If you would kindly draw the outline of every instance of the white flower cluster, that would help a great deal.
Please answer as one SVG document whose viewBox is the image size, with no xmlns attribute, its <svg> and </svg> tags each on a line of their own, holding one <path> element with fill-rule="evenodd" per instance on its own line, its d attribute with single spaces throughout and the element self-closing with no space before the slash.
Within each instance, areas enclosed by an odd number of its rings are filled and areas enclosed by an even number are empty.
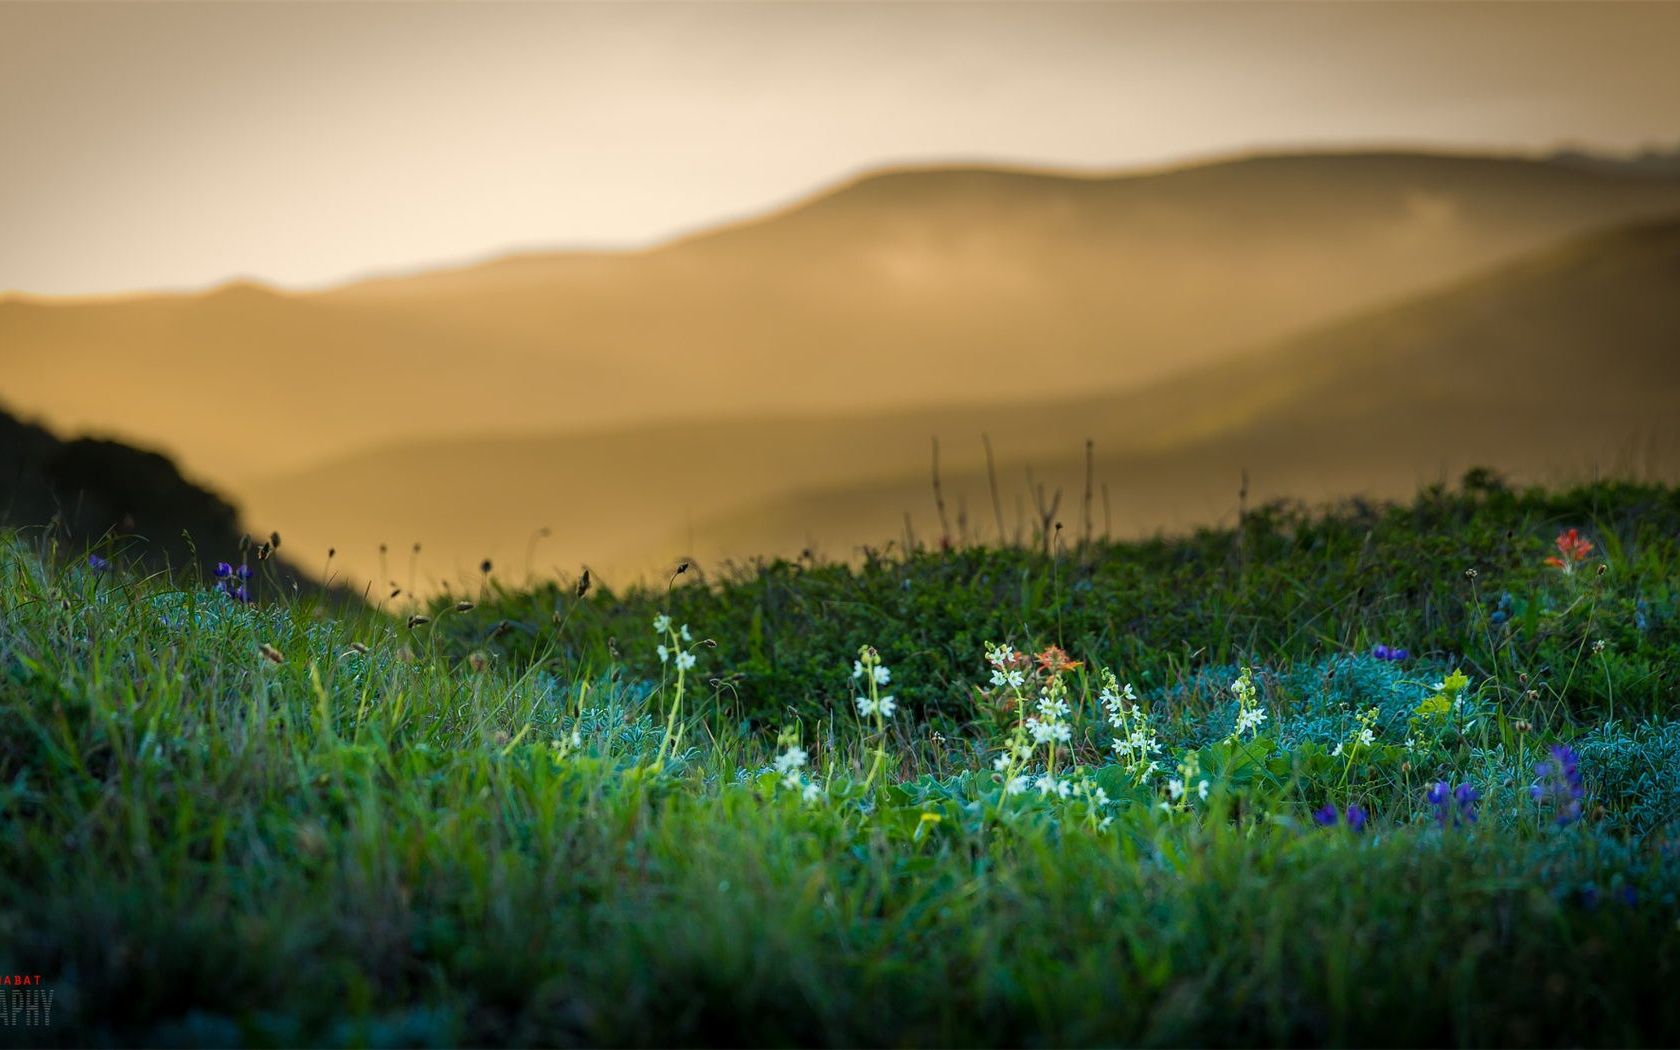
<svg viewBox="0 0 1680 1050">
<path fill-rule="evenodd" d="M 1005 793 L 1011 795 L 1021 794 L 1034 784 L 1034 779 L 1026 774 L 1036 754 L 1036 746 L 1032 741 L 1024 724 L 1017 724 L 1001 753 L 994 759 L 993 767 L 1002 779 Z"/>
<path fill-rule="evenodd" d="M 865 646 L 860 649 L 859 659 L 854 660 L 852 676 L 854 681 L 862 680 L 867 686 L 869 695 L 858 695 L 855 700 L 860 716 L 884 719 L 892 717 L 896 709 L 896 701 L 893 695 L 880 693 L 879 686 L 891 683 L 891 670 L 883 664 L 879 654 L 873 647 Z"/>
<path fill-rule="evenodd" d="M 655 634 L 664 636 L 665 641 L 655 647 L 656 654 L 662 664 L 674 661 L 677 670 L 685 671 L 694 667 L 696 663 L 696 656 L 689 648 L 685 648 L 677 643 L 692 643 L 693 639 L 688 624 L 683 624 L 675 629 L 669 615 L 661 613 L 655 617 L 652 624 Z"/>
<path fill-rule="evenodd" d="M 1052 774 L 1046 773 L 1036 777 L 1033 785 L 1041 795 L 1054 795 L 1061 798 L 1067 798 L 1073 792 L 1073 784 L 1066 778 L 1058 778 Z"/>
<path fill-rule="evenodd" d="M 786 789 L 799 791 L 803 801 L 808 803 L 816 800 L 822 796 L 822 787 L 814 780 L 806 780 L 802 772 L 808 760 L 808 753 L 792 741 L 784 738 L 786 749 L 775 758 L 774 767 L 777 773 L 782 777 L 781 784 Z"/>
<path fill-rule="evenodd" d="M 1042 798 L 1084 803 L 1084 818 L 1094 830 L 1106 830 L 1115 818 L 1106 811 L 1111 804 L 1108 793 L 1077 766 L 1064 772 L 1057 769 L 1057 745 L 1072 743 L 1071 707 L 1062 676 L 1053 676 L 1039 691 L 1030 715 L 1019 720 L 993 764 L 1006 795 L 1020 795 L 1034 790 Z M 1017 667 L 1016 651 L 1006 645 L 988 645 L 984 653 L 991 670 L 991 686 L 1011 690 L 1023 710 L 1028 699 L 1020 694 L 1027 675 Z M 1041 771 L 1035 771 L 1040 747 L 1048 747 Z"/>
<path fill-rule="evenodd" d="M 1103 671 L 1103 687 L 1099 694 L 1109 724 L 1114 731 L 1113 747 L 1118 760 L 1133 777 L 1141 782 L 1160 769 L 1155 757 L 1163 748 L 1147 714 L 1139 704 L 1135 690 L 1130 683 L 1122 686 L 1110 670 Z"/>
<path fill-rule="evenodd" d="M 993 768 L 999 772 L 1006 772 L 1014 765 L 1023 765 L 1033 757 L 1034 747 L 1023 739 L 1012 739 L 993 762 Z"/>
<path fill-rule="evenodd" d="M 1168 780 L 1167 785 L 1170 797 L 1173 802 L 1177 802 L 1185 798 L 1187 793 L 1186 781 L 1178 776 Z M 1210 782 L 1204 778 L 1200 778 L 1197 783 L 1196 793 L 1200 800 L 1206 801 L 1210 788 Z M 1167 804 L 1163 803 L 1161 808 L 1168 808 Z"/>
<path fill-rule="evenodd" d="M 877 662 L 869 666 L 860 660 L 854 660 L 853 672 L 852 676 L 854 680 L 862 679 L 867 673 L 877 685 L 889 684 L 891 680 L 891 673 L 889 668 Z"/>
<path fill-rule="evenodd" d="M 986 652 L 986 658 L 991 667 L 990 684 L 994 687 L 1018 689 L 1025 683 L 1025 674 L 1021 669 L 1012 666 L 1015 661 L 1016 654 L 1012 647 L 1005 645 L 989 646 Z"/>
<path fill-rule="evenodd" d="M 1042 796 L 1069 798 L 1081 787 L 1067 776 L 1057 776 L 1056 745 L 1070 743 L 1072 738 L 1071 711 L 1065 683 L 1059 676 L 1051 679 L 1040 689 L 1031 714 L 1018 723 L 1002 752 L 993 762 L 994 769 L 1002 776 L 1005 792 L 1014 796 L 1035 788 Z M 993 668 L 993 683 L 1015 690 L 1018 699 L 1024 707 L 1025 697 L 1020 696 L 1019 688 L 1025 677 L 1015 670 L 1013 679 L 1007 666 L 1014 660 L 1014 651 L 1006 646 L 988 647 L 987 659 Z M 1048 747 L 1043 773 L 1031 774 L 1039 747 Z"/>
<path fill-rule="evenodd" d="M 1018 668 L 1005 670 L 1000 668 L 992 670 L 990 682 L 994 687 L 1000 687 L 1019 688 L 1024 684 L 1025 678 L 1024 672 Z"/>
<path fill-rule="evenodd" d="M 886 718 L 892 717 L 896 709 L 896 701 L 893 695 L 888 694 L 874 698 L 866 696 L 860 696 L 855 699 L 860 714 L 866 717 L 873 716 L 878 712 L 881 717 Z"/>
<path fill-rule="evenodd" d="M 1177 767 L 1178 775 L 1168 779 L 1166 786 L 1169 799 L 1159 802 L 1159 808 L 1164 811 L 1188 809 L 1191 794 L 1205 803 L 1211 790 L 1211 782 L 1200 775 L 1198 753 L 1191 751 Z"/>
<path fill-rule="evenodd" d="M 776 771 L 780 774 L 793 774 L 804 767 L 808 759 L 808 752 L 796 745 L 790 745 L 787 750 L 777 756 L 774 763 Z"/>
<path fill-rule="evenodd" d="M 1258 703 L 1257 691 L 1253 683 L 1251 669 L 1244 667 L 1241 674 L 1231 685 L 1231 690 L 1238 700 L 1238 710 L 1235 727 L 1229 739 L 1234 740 L 1257 733 L 1260 727 L 1267 720 L 1267 713 Z"/>
<path fill-rule="evenodd" d="M 1050 684 L 1042 690 L 1035 706 L 1036 715 L 1025 718 L 1024 725 L 1035 745 L 1065 743 L 1071 740 L 1072 728 L 1066 720 L 1070 712 L 1069 706 L 1065 698 L 1065 688 L 1058 679 L 1052 679 Z"/>
<path fill-rule="evenodd" d="M 1240 708 L 1235 726 L 1235 736 L 1254 735 L 1267 718 L 1267 712 L 1260 707 Z"/>
<path fill-rule="evenodd" d="M 1379 708 L 1373 707 L 1359 715 L 1357 728 L 1347 741 L 1339 742 L 1332 752 L 1332 757 L 1341 756 L 1347 748 L 1350 758 L 1361 747 L 1369 748 L 1375 744 L 1375 725 L 1380 715 Z M 1412 739 L 1408 736 L 1408 746 Z"/>
</svg>

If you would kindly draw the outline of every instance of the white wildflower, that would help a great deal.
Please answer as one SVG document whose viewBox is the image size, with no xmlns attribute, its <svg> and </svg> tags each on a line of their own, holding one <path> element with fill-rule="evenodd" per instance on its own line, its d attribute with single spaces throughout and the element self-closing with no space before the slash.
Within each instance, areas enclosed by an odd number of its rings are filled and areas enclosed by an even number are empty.
<svg viewBox="0 0 1680 1050">
<path fill-rule="evenodd" d="M 804 767 L 808 758 L 808 753 L 800 747 L 793 746 L 775 758 L 775 767 L 778 773 L 789 774 Z"/>
<path fill-rule="evenodd" d="M 656 633 L 663 634 L 669 632 L 671 625 L 671 620 L 669 616 L 665 614 L 660 614 L 655 617 L 653 621 L 653 628 Z"/>
<path fill-rule="evenodd" d="M 694 667 L 697 661 L 695 655 L 690 652 L 682 651 L 675 654 L 675 665 L 680 670 L 686 670 Z"/>
<path fill-rule="evenodd" d="M 1234 734 L 1241 735 L 1257 731 L 1267 718 L 1267 712 L 1261 707 L 1245 707 L 1239 711 Z"/>
<path fill-rule="evenodd" d="M 1036 707 L 1039 713 L 1049 720 L 1054 720 L 1064 717 L 1069 714 L 1069 705 L 1065 699 L 1043 696 L 1038 701 Z"/>
<path fill-rule="evenodd" d="M 1034 784 L 1041 795 L 1054 795 L 1065 798 L 1071 793 L 1072 787 L 1065 779 L 1059 779 L 1049 774 L 1045 774 L 1038 777 Z"/>
<path fill-rule="evenodd" d="M 1099 699 L 1110 714 L 1111 718 L 1117 717 L 1135 707 L 1137 698 L 1133 685 L 1129 682 L 1122 687 L 1116 682 L 1105 686 L 1099 694 Z"/>
<path fill-rule="evenodd" d="M 661 644 L 656 647 L 658 658 L 662 664 L 669 661 L 670 651 L 665 645 Z"/>
</svg>

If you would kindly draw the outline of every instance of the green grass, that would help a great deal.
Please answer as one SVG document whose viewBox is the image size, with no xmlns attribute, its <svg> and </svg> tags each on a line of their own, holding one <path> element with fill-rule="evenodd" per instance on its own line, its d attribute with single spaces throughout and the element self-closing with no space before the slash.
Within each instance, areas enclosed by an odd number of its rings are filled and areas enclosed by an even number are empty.
<svg viewBox="0 0 1680 1050">
<path fill-rule="evenodd" d="M 407 612 L 332 609 L 305 598 L 240 606 L 206 585 L 56 563 L 26 534 L 0 537 L 0 972 L 38 974 L 55 995 L 50 1029 L 0 1025 L 0 1041 L 71 1044 L 1378 1044 L 1667 1045 L 1679 1041 L 1680 725 L 1680 491 L 1605 483 L 1565 493 L 1514 492 L 1481 478 L 1401 508 L 1347 508 L 1317 516 L 1268 507 L 1232 531 L 1042 554 L 982 549 L 871 557 L 858 567 L 776 563 L 621 596 L 559 584 L 441 599 L 412 627 Z M 987 642 L 1033 651 L 1058 643 L 1085 666 L 1025 682 L 1067 699 L 1066 740 L 993 769 L 1023 714 L 1012 688 L 988 686 Z M 1136 686 L 1160 773 L 1115 761 L 1102 669 Z M 1580 755 L 1584 818 L 1561 827 L 1527 789 L 1553 743 Z M 852 663 L 869 644 L 891 669 L 892 717 L 859 717 Z M 1424 793 L 1435 780 L 1478 789 L 1477 822 L 1442 826 Z M 655 615 L 692 626 L 695 666 L 682 677 L 655 656 Z M 1543 564 L 1555 535 L 1575 526 L 1597 547 L 1573 574 Z M 1317 827 L 1311 812 L 1326 803 L 1370 810 L 1366 831 Z M 1232 739 L 1244 666 L 1266 721 Z M 790 788 L 772 765 L 796 739 L 808 757 Z M 1068 797 L 1030 787 L 1050 762 Z M 1399 664 L 1368 655 L 1377 641 L 1411 650 Z M 1470 682 L 1430 706 L 1455 668 Z"/>
</svg>

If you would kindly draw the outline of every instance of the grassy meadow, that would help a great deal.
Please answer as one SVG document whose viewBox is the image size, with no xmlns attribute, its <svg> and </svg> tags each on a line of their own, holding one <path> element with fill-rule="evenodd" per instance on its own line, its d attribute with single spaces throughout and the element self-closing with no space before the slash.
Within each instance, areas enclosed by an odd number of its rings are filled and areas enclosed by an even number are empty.
<svg viewBox="0 0 1680 1050">
<path fill-rule="evenodd" d="M 1138 542 L 1075 542 L 1068 531 L 1019 548 L 879 549 L 854 564 L 779 560 L 617 593 L 581 580 L 518 583 L 487 563 L 475 583 L 414 608 L 403 593 L 367 608 L 285 591 L 252 552 L 226 551 L 226 576 L 136 572 L 121 542 L 68 551 L 37 532 L 0 534 L 0 971 L 38 974 L 54 995 L 50 1027 L 0 1027 L 0 1041 L 81 1045 L 760 1045 L 1360 1044 L 1365 1045 L 1671 1045 L 1680 1040 L 1680 489 L 1606 482 L 1566 490 L 1516 490 L 1476 472 L 1405 504 L 1251 509 L 1234 528 Z"/>
</svg>

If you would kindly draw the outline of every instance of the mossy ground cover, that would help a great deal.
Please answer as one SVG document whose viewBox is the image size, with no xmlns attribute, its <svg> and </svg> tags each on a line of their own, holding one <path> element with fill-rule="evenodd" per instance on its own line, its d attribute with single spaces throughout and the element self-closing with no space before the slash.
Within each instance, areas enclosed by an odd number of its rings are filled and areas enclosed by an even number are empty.
<svg viewBox="0 0 1680 1050">
<path fill-rule="evenodd" d="M 0 1025 L 0 1040 L 70 1044 L 1432 1044 L 1663 1045 L 1680 1040 L 1680 856 L 1680 491 L 1607 483 L 1564 492 L 1512 491 L 1481 475 L 1402 507 L 1262 508 L 1233 528 L 1147 542 L 874 554 L 851 566 L 781 561 L 624 592 L 483 580 L 422 610 L 344 610 L 281 594 L 257 573 L 240 602 L 212 581 L 131 574 L 119 551 L 57 558 L 31 533 L 0 539 L 0 971 L 39 975 L 53 996 L 50 1026 Z"/>
</svg>

